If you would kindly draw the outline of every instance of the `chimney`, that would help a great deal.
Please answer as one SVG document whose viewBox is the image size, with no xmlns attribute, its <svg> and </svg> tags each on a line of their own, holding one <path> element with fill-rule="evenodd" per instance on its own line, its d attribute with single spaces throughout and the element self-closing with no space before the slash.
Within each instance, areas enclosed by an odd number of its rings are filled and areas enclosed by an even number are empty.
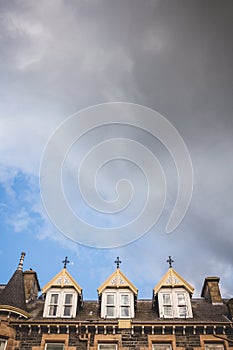
<svg viewBox="0 0 233 350">
<path fill-rule="evenodd" d="M 231 298 L 227 303 L 228 308 L 229 312 L 230 319 L 233 320 L 233 298 Z"/>
<path fill-rule="evenodd" d="M 25 297 L 27 303 L 35 300 L 38 298 L 38 292 L 40 291 L 40 287 L 37 276 L 36 272 L 34 270 L 30 269 L 23 272 L 24 276 Z"/>
<path fill-rule="evenodd" d="M 203 297 L 214 305 L 219 305 L 223 304 L 219 287 L 219 282 L 220 278 L 218 277 L 206 277 L 204 283 L 201 294 L 201 297 Z"/>
</svg>

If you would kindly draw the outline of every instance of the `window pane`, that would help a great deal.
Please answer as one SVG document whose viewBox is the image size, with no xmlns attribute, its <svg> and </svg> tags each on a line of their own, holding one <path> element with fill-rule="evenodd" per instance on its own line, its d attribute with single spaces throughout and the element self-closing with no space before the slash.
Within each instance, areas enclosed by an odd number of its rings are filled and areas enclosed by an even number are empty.
<svg viewBox="0 0 233 350">
<path fill-rule="evenodd" d="M 125 307 L 121 307 L 121 317 L 129 317 L 129 307 L 127 306 L 123 306 Z"/>
<path fill-rule="evenodd" d="M 45 349 L 48 350 L 64 350 L 64 344 L 60 343 L 47 343 Z"/>
<path fill-rule="evenodd" d="M 49 308 L 49 316 L 56 316 L 57 312 L 57 305 L 51 305 Z"/>
<path fill-rule="evenodd" d="M 6 340 L 2 340 L 1 338 L 0 343 L 0 350 L 5 350 L 6 344 Z"/>
<path fill-rule="evenodd" d="M 70 316 L 71 314 L 71 308 L 73 307 L 69 306 L 65 306 L 64 309 L 64 316 Z"/>
<path fill-rule="evenodd" d="M 213 344 L 205 344 L 205 350 L 224 350 L 224 348 L 223 344 L 217 344 L 211 343 Z"/>
<path fill-rule="evenodd" d="M 106 310 L 108 318 L 109 317 L 114 317 L 114 306 L 107 306 Z"/>
<path fill-rule="evenodd" d="M 107 304 L 110 305 L 114 305 L 114 295 L 112 294 L 113 295 L 109 295 L 111 294 L 107 295 Z"/>
<path fill-rule="evenodd" d="M 121 295 L 121 305 L 129 305 L 129 295 Z"/>
<path fill-rule="evenodd" d="M 51 295 L 51 299 L 50 303 L 53 304 L 57 304 L 58 302 L 58 294 L 53 294 Z"/>
<path fill-rule="evenodd" d="M 166 306 L 162 309 L 164 309 L 164 316 L 171 317 L 172 317 L 172 307 L 170 306 Z"/>
<path fill-rule="evenodd" d="M 166 305 L 171 305 L 171 295 L 169 294 L 163 294 L 163 304 Z"/>
<path fill-rule="evenodd" d="M 99 350 L 117 350 L 117 345 L 115 344 L 99 344 Z"/>
<path fill-rule="evenodd" d="M 182 317 L 186 317 L 187 315 L 187 307 L 185 306 L 180 306 L 179 309 L 179 316 Z"/>
<path fill-rule="evenodd" d="M 171 344 L 153 344 L 153 350 L 171 350 Z"/>
<path fill-rule="evenodd" d="M 72 304 L 72 302 L 73 294 L 66 294 L 65 297 L 65 304 Z"/>
<path fill-rule="evenodd" d="M 178 305 L 185 305 L 186 304 L 185 297 L 184 293 L 180 293 L 178 294 L 177 295 Z"/>
</svg>

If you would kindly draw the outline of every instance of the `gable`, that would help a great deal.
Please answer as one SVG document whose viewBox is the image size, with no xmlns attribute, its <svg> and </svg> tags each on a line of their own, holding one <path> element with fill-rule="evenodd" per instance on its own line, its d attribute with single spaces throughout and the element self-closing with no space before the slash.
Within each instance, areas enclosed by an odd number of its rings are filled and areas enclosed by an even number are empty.
<svg viewBox="0 0 233 350">
<path fill-rule="evenodd" d="M 99 296 L 106 288 L 110 287 L 115 288 L 122 288 L 126 287 L 129 288 L 137 297 L 138 291 L 138 290 L 129 280 L 118 267 L 103 284 L 97 289 Z"/>
<path fill-rule="evenodd" d="M 153 291 L 154 295 L 156 295 L 162 287 L 184 287 L 189 293 L 193 294 L 194 290 L 194 288 L 177 273 L 173 268 L 169 268 L 169 269 L 167 272 L 160 281 L 154 288 Z"/>
<path fill-rule="evenodd" d="M 45 293 L 52 287 L 62 288 L 67 287 L 73 287 L 81 296 L 82 292 L 82 289 L 73 278 L 65 268 L 64 268 L 50 281 L 42 288 L 42 292 L 43 294 Z"/>
</svg>

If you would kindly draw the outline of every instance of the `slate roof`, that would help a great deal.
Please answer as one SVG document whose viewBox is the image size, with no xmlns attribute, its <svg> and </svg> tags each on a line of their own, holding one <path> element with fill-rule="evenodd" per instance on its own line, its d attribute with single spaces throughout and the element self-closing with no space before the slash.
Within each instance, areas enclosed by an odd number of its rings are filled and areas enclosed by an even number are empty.
<svg viewBox="0 0 233 350">
<path fill-rule="evenodd" d="M 156 323 L 177 324 L 212 323 L 220 323 L 222 322 L 227 323 L 228 309 L 226 305 L 226 301 L 221 305 L 213 305 L 201 297 L 197 299 L 192 299 L 191 301 L 193 313 L 193 318 L 186 319 L 182 318 L 171 319 L 165 318 L 159 318 L 158 311 L 152 307 L 152 300 L 138 300 L 135 316 L 131 323 L 139 323 L 141 322 L 145 324 Z M 103 323 L 101 322 L 112 323 L 118 320 L 110 319 L 105 320 L 100 317 L 100 309 L 98 301 L 83 301 L 83 308 L 78 310 L 76 318 L 72 319 L 64 319 L 65 322 L 74 321 L 79 321 L 96 322 Z M 28 322 L 36 321 L 53 322 L 57 323 L 58 322 L 57 318 L 43 318 L 43 313 L 44 301 L 39 299 L 36 303 L 28 304 L 28 311 L 32 317 Z M 59 321 L 63 321 L 60 318 Z"/>
<path fill-rule="evenodd" d="M 0 305 L 7 305 L 15 307 L 25 311 L 27 311 L 26 303 L 25 298 L 24 282 L 23 275 L 23 271 L 17 269 L 5 287 L 0 294 Z"/>
<path fill-rule="evenodd" d="M 25 296 L 24 278 L 22 268 L 25 255 L 25 253 L 21 253 L 21 256 L 19 264 L 17 269 L 14 273 L 9 281 L 0 294 L 0 306 L 2 305 L 6 306 L 11 306 L 22 310 L 27 312 L 27 310 Z"/>
</svg>

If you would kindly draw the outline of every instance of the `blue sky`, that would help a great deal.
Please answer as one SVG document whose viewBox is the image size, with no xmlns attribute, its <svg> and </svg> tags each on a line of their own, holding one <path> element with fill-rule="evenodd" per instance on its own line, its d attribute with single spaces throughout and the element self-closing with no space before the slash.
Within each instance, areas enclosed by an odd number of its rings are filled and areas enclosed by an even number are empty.
<svg viewBox="0 0 233 350">
<path fill-rule="evenodd" d="M 67 268 L 84 290 L 84 298 L 91 299 L 98 297 L 96 290 L 115 268 L 114 261 L 119 254 L 122 261 L 121 269 L 139 289 L 139 298 L 150 298 L 154 286 L 167 270 L 167 257 L 172 254 L 175 269 L 195 287 L 197 297 L 206 276 L 220 276 L 222 295 L 228 297 L 233 295 L 232 221 L 233 169 L 232 155 L 233 143 L 233 107 L 232 90 L 233 79 L 232 14 L 233 6 L 231 1 L 187 1 L 147 0 L 142 2 L 137 0 L 117 1 L 94 0 L 90 1 L 14 1 L 0 1 L 0 77 L 0 262 L 1 266 L 0 283 L 6 283 L 17 266 L 21 251 L 26 251 L 25 268 L 36 269 L 41 286 L 45 285 L 62 267 L 62 261 L 67 255 L 71 263 Z M 131 137 L 150 149 L 160 159 L 167 177 L 168 191 L 164 212 L 156 225 L 145 235 L 131 244 L 113 249 L 100 249 L 83 246 L 68 239 L 51 223 L 43 206 L 40 194 L 39 173 L 42 154 L 50 136 L 59 125 L 76 112 L 93 105 L 116 101 L 130 102 L 152 108 L 167 118 L 179 132 L 189 149 L 194 171 L 194 189 L 191 204 L 185 217 L 173 234 L 165 234 L 165 227 L 176 193 L 177 181 L 174 166 L 163 148 L 152 136 L 137 130 L 120 128 L 108 129 L 94 135 L 90 141 L 87 134 L 73 149 L 69 160 L 76 170 L 81 157 L 95 141 L 99 142 L 108 136 Z M 116 180 L 119 174 L 135 178 L 135 192 L 139 189 L 133 209 L 141 205 L 145 184 L 140 173 L 130 164 L 118 162 L 99 179 L 102 196 L 111 197 L 113 186 L 112 179 Z M 114 216 L 97 216 L 87 208 L 73 190 L 76 186 L 76 178 L 66 174 L 64 187 L 71 202 L 78 205 L 85 219 L 105 225 L 113 225 L 118 219 Z M 90 185 L 87 173 L 86 186 Z"/>
</svg>

